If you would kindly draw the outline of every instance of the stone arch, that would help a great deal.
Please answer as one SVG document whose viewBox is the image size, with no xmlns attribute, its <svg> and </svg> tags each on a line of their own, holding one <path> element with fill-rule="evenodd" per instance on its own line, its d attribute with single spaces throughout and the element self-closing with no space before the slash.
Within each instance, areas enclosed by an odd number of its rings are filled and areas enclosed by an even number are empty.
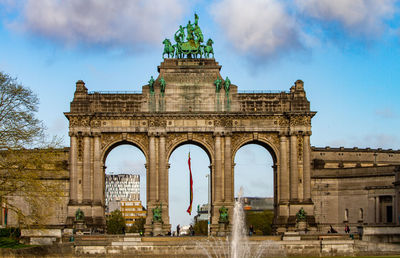
<svg viewBox="0 0 400 258">
<path fill-rule="evenodd" d="M 234 162 L 234 159 L 238 150 L 242 147 L 249 144 L 257 144 L 267 149 L 268 151 L 271 155 L 274 162 L 274 166 L 279 164 L 279 158 L 278 160 L 279 154 L 279 150 L 272 141 L 264 138 L 260 138 L 256 139 L 248 137 L 249 138 L 245 137 L 247 138 L 244 138 L 235 145 L 237 146 L 233 146 L 232 155 L 232 162 Z"/>
<path fill-rule="evenodd" d="M 167 151 L 167 161 L 169 160 L 172 153 L 175 150 L 179 147 L 186 144 L 192 144 L 197 146 L 203 149 L 206 153 L 209 158 L 210 162 L 210 164 L 213 164 L 213 158 L 214 156 L 213 149 L 210 144 L 198 139 L 180 139 L 180 140 L 172 144 Z"/>
<path fill-rule="evenodd" d="M 235 180 L 235 160 L 237 152 L 241 147 L 251 144 L 256 144 L 266 149 L 270 154 L 272 158 L 273 162 L 273 189 L 274 211 L 274 222 L 278 217 L 278 205 L 279 186 L 278 181 L 279 175 L 278 163 L 279 165 L 279 155 L 280 151 L 274 142 L 274 141 L 280 141 L 272 136 L 267 137 L 245 137 L 241 138 L 241 140 L 236 142 L 236 144 L 232 149 L 232 169 L 233 167 L 232 175 L 233 183 Z M 234 182 L 232 186 L 234 189 Z M 278 147 L 280 143 L 278 142 Z M 234 191 L 231 193 L 234 194 Z"/>
<path fill-rule="evenodd" d="M 121 145 L 127 144 L 136 147 L 144 154 L 147 163 L 148 159 L 148 153 L 146 148 L 140 142 L 133 139 L 117 139 L 107 143 L 102 150 L 101 156 L 101 160 L 104 165 L 105 163 L 105 161 L 109 153 L 115 148 Z"/>
</svg>

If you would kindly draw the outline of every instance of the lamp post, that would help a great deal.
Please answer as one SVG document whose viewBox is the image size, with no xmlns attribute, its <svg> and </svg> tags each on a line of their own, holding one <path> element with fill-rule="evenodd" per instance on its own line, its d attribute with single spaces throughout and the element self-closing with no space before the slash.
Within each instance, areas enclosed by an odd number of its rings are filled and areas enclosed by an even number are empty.
<svg viewBox="0 0 400 258">
<path fill-rule="evenodd" d="M 210 174 L 207 174 L 206 177 L 208 180 L 208 208 L 207 206 L 208 212 L 208 236 L 210 236 L 211 217 L 211 186 L 210 188 L 211 183 L 210 181 L 211 179 Z"/>
</svg>

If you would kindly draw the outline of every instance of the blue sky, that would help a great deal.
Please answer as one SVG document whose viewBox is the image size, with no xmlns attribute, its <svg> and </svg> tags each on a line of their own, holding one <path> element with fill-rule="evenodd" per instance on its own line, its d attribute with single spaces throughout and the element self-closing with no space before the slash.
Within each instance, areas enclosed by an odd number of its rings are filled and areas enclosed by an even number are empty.
<svg viewBox="0 0 400 258">
<path fill-rule="evenodd" d="M 85 1 L 75 0 L 62 1 L 50 0 L 0 0 L 0 70 L 18 78 L 19 82 L 33 90 L 40 98 L 39 118 L 45 122 L 49 133 L 63 136 L 68 146 L 68 122 L 62 113 L 68 111 L 77 80 L 84 80 L 89 90 L 130 91 L 139 91 L 152 75 L 157 76 L 156 68 L 162 60 L 162 39 L 171 38 L 180 25 L 186 25 L 189 19 L 193 21 L 194 11 L 200 16 L 199 24 L 206 39 L 210 38 L 214 40 L 215 59 L 222 65 L 221 75 L 228 78 L 242 90 L 288 90 L 295 80 L 302 79 L 313 111 L 319 112 L 312 120 L 313 132 L 310 143 L 315 146 L 331 146 L 385 148 L 400 149 L 399 120 L 400 112 L 399 89 L 400 61 L 400 2 L 395 0 L 299 0 L 289 1 L 267 0 L 221 0 L 217 1 L 149 0 L 115 1 L 89 0 Z M 270 157 L 254 145 L 236 157 L 242 159 L 236 168 L 238 176 L 241 165 L 257 175 L 264 173 L 265 186 L 259 186 L 239 176 L 237 181 L 249 186 L 252 195 L 267 196 L 273 195 L 271 187 L 266 187 L 272 179 L 269 167 Z M 107 160 L 109 170 L 125 172 L 140 169 L 140 158 L 136 156 L 119 161 L 127 151 L 115 149 Z M 185 145 L 175 151 L 171 158 L 171 174 L 187 173 L 185 165 L 189 146 Z M 194 152 L 192 162 L 207 163 L 206 153 L 191 147 Z M 178 214 L 173 216 L 177 222 L 185 225 L 187 218 Z M 198 178 L 204 178 L 207 171 L 201 170 Z M 172 160 L 183 163 L 175 169 Z M 200 203 L 207 199 L 206 194 L 202 193 Z M 204 190 L 205 178 L 198 187 Z M 173 210 L 187 209 L 177 207 Z M 182 187 L 187 188 L 182 181 Z"/>
</svg>

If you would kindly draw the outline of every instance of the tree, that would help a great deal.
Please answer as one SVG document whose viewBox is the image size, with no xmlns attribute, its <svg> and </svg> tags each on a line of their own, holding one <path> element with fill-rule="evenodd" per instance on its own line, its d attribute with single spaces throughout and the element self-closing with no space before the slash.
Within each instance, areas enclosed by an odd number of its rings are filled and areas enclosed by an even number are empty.
<svg viewBox="0 0 400 258">
<path fill-rule="evenodd" d="M 138 218 L 140 219 L 136 219 L 132 226 L 129 228 L 128 232 L 131 233 L 139 233 L 144 232 L 145 218 Z"/>
<path fill-rule="evenodd" d="M 200 220 L 195 223 L 193 228 L 195 232 L 196 235 L 208 235 L 208 221 L 206 220 Z"/>
<path fill-rule="evenodd" d="M 29 146 L 33 146 L 41 141 L 44 135 L 44 127 L 41 121 L 36 118 L 35 115 L 38 109 L 39 99 L 30 89 L 26 88 L 17 82 L 17 80 L 4 73 L 0 72 L 0 147 L 5 148 L 19 148 Z"/>
<path fill-rule="evenodd" d="M 122 212 L 119 210 L 114 210 L 107 219 L 106 225 L 107 227 L 107 233 L 112 234 L 123 234 L 125 233 L 126 223 L 125 225 L 125 220 L 122 215 Z"/>
<path fill-rule="evenodd" d="M 19 225 L 41 225 L 53 210 L 48 208 L 53 206 L 54 202 L 58 202 L 63 193 L 60 184 L 52 182 L 43 179 L 53 178 L 58 176 L 56 173 L 60 166 L 57 162 L 57 150 L 53 147 L 57 147 L 57 141 L 48 141 L 45 137 L 45 128 L 40 120 L 35 117 L 38 107 L 39 100 L 35 94 L 29 89 L 18 83 L 17 80 L 4 73 L 0 72 L 0 194 L 1 206 L 6 207 L 12 216 L 13 214 Z M 29 149 L 27 148 L 39 147 L 41 149 Z M 61 164 L 64 170 L 66 165 Z"/>
<path fill-rule="evenodd" d="M 260 232 L 264 235 L 270 235 L 272 232 L 271 227 L 273 220 L 273 215 L 274 217 L 273 211 L 270 211 L 266 210 L 261 212 L 249 211 L 245 213 L 246 217 L 246 223 L 248 226 L 253 225 L 254 231 L 256 232 Z"/>
</svg>

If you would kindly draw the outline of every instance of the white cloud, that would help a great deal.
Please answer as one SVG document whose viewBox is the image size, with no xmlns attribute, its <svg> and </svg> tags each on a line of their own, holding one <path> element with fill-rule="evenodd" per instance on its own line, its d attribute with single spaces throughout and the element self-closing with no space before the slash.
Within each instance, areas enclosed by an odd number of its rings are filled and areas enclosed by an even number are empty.
<svg viewBox="0 0 400 258">
<path fill-rule="evenodd" d="M 300 12 L 307 16 L 314 18 L 323 22 L 330 22 L 339 23 L 347 32 L 364 36 L 376 36 L 376 34 L 381 34 L 385 29 L 385 20 L 388 20 L 392 18 L 396 10 L 396 0 L 314 0 L 296 0 L 295 3 Z"/>
<path fill-rule="evenodd" d="M 163 34 L 170 32 L 182 16 L 184 11 L 183 8 L 184 5 L 182 0 L 165 0 L 161 1 L 151 0 L 115 0 L 111 1 L 105 0 L 71 0 L 67 1 L 49 0 L 28 0 L 24 2 L 23 11 L 20 18 L 13 23 L 13 27 L 59 42 L 66 45 L 72 45 L 81 44 L 107 46 L 126 46 L 134 48 L 141 47 L 147 44 L 160 44 Z"/>
<path fill-rule="evenodd" d="M 236 49 L 245 54 L 250 54 L 254 57 L 260 56 L 273 56 L 281 52 L 298 48 L 301 46 L 299 39 L 300 30 L 293 16 L 289 15 L 283 2 L 276 0 L 223 0 L 216 3 L 212 8 L 212 13 L 217 23 L 222 27 L 223 31 Z"/>
</svg>

